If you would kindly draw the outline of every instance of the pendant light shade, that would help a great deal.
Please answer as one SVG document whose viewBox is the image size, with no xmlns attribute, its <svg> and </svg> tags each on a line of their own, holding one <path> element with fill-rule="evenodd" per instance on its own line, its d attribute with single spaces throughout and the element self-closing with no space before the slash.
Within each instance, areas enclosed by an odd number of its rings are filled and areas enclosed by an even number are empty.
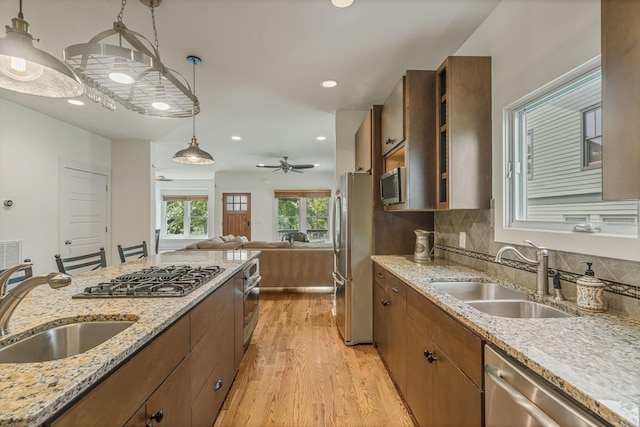
<svg viewBox="0 0 640 427">
<path fill-rule="evenodd" d="M 193 135 L 191 141 L 186 149 L 181 150 L 174 154 L 173 160 L 180 163 L 191 164 L 212 164 L 216 162 L 211 155 L 205 151 L 199 148 L 195 134 L 195 111 L 193 117 Z M 195 98 L 195 66 L 201 63 L 201 58 L 194 56 L 187 57 L 187 61 L 193 65 L 193 92 Z M 194 101 L 194 111 L 196 107 L 196 101 Z"/>
<path fill-rule="evenodd" d="M 56 98 L 72 98 L 84 94 L 84 88 L 82 83 L 69 66 L 51 55 L 35 47 L 33 37 L 29 32 L 29 24 L 23 19 L 22 4 L 20 0 L 20 11 L 17 17 L 12 19 L 12 27 L 6 26 L 6 36 L 0 39 L 0 87 L 16 92 L 33 95 Z"/>
</svg>

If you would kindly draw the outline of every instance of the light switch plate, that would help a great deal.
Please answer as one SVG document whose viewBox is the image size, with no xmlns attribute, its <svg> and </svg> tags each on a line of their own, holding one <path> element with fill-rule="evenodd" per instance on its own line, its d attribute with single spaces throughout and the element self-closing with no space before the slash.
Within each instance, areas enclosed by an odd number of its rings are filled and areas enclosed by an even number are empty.
<svg viewBox="0 0 640 427">
<path fill-rule="evenodd" d="M 466 247 L 466 232 L 460 232 L 459 235 L 459 247 L 463 249 L 467 248 Z"/>
</svg>

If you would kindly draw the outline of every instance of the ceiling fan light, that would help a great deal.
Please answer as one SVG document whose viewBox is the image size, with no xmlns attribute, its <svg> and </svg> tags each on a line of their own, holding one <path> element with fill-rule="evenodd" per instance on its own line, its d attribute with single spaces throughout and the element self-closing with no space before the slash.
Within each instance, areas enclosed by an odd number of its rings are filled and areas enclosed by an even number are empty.
<svg viewBox="0 0 640 427">
<path fill-rule="evenodd" d="M 29 25 L 24 19 L 17 17 L 12 19 L 12 27 L 6 27 L 6 36 L 0 39 L 0 87 L 16 92 L 33 95 L 57 98 L 77 97 L 84 93 L 83 84 L 68 66 L 53 56 L 35 47 L 33 42 L 33 38 L 29 33 Z"/>
<path fill-rule="evenodd" d="M 212 164 L 216 162 L 211 155 L 205 151 L 199 148 L 196 137 L 193 137 L 189 145 L 186 149 L 181 150 L 174 154 L 173 160 L 179 163 L 190 164 Z"/>
</svg>

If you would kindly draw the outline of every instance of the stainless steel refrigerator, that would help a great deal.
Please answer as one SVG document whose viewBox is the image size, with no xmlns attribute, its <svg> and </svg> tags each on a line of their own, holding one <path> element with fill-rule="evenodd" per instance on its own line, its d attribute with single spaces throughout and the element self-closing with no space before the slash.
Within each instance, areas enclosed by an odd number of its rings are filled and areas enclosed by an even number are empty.
<svg viewBox="0 0 640 427">
<path fill-rule="evenodd" d="M 336 319 L 338 329 L 346 345 L 352 345 L 372 342 L 373 326 L 372 291 L 373 293 L 371 252 L 372 242 L 373 201 L 371 176 L 367 173 L 345 173 L 338 178 L 334 201 L 332 234 L 335 258 L 335 270 L 333 274 L 335 291 Z"/>
</svg>

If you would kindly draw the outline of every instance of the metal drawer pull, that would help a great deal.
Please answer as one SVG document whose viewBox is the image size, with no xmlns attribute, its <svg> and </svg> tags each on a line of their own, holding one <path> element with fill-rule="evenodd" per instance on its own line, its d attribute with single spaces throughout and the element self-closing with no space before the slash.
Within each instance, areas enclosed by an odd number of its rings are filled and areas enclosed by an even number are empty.
<svg viewBox="0 0 640 427">
<path fill-rule="evenodd" d="M 423 353 L 424 355 L 427 359 L 429 363 L 433 363 L 433 362 L 438 360 L 435 356 L 434 358 L 433 352 L 431 352 L 427 350 L 426 349 Z"/>
<path fill-rule="evenodd" d="M 214 391 L 217 391 L 222 387 L 223 383 L 222 379 L 218 379 L 214 387 Z"/>
<path fill-rule="evenodd" d="M 383 274 L 379 272 L 377 274 L 378 278 L 382 278 L 383 276 Z"/>
<path fill-rule="evenodd" d="M 162 422 L 163 418 L 164 415 L 162 410 L 161 410 L 149 416 L 150 420 L 155 420 L 159 423 Z"/>
<path fill-rule="evenodd" d="M 394 286 L 393 288 L 392 286 L 392 291 L 396 293 L 399 293 L 399 289 L 398 288 Z"/>
<path fill-rule="evenodd" d="M 389 302 L 383 299 L 382 301 L 381 299 L 381 304 L 386 307 L 387 306 L 389 305 Z"/>
<path fill-rule="evenodd" d="M 492 365 L 486 365 L 485 370 L 487 375 L 492 381 L 506 392 L 511 397 L 514 402 L 529 414 L 533 418 L 546 427 L 562 427 L 558 423 L 541 410 L 522 394 L 508 383 L 500 376 L 500 372 L 498 368 Z"/>
</svg>

